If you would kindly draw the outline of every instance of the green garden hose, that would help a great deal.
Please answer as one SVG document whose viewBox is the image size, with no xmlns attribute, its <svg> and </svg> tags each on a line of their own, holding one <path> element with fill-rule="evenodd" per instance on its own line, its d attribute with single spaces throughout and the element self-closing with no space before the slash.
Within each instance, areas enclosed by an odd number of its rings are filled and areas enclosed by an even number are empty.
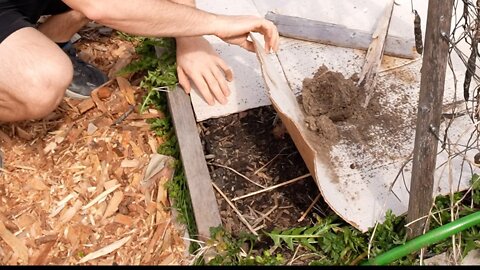
<svg viewBox="0 0 480 270">
<path fill-rule="evenodd" d="M 467 229 L 480 223 L 480 210 L 474 213 L 437 228 L 426 233 L 409 241 L 404 244 L 371 259 L 360 265 L 386 265 L 409 254 L 422 248 L 438 242 Z"/>
</svg>

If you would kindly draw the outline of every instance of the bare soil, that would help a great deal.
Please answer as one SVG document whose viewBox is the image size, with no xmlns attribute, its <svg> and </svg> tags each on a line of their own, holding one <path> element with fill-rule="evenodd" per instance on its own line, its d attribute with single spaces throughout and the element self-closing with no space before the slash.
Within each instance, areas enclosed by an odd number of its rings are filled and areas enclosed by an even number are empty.
<svg viewBox="0 0 480 270">
<path fill-rule="evenodd" d="M 258 184 L 268 187 L 308 174 L 308 169 L 290 137 L 280 121 L 275 121 L 276 113 L 273 107 L 268 106 L 239 113 L 216 119 L 210 119 L 200 123 L 202 141 L 212 180 L 230 199 L 263 189 L 243 178 L 233 171 L 237 171 Z M 265 231 L 269 232 L 275 228 L 284 230 L 309 225 L 314 222 L 314 214 L 322 216 L 329 215 L 331 211 L 322 200 L 316 203 L 303 221 L 298 221 L 319 193 L 318 187 L 311 176 L 295 183 L 234 202 L 235 205 L 250 224 L 260 232 Z M 241 222 L 238 216 L 221 196 L 216 192 L 217 199 L 224 228 L 235 236 L 249 231 L 247 227 Z M 291 257 L 290 251 L 286 249 L 281 251 L 285 258 Z M 264 244 L 269 243 L 269 239 L 261 239 L 259 244 L 260 248 Z"/>
<path fill-rule="evenodd" d="M 358 75 L 356 74 L 349 78 L 345 78 L 342 73 L 331 71 L 323 65 L 317 71 L 312 78 L 305 78 L 303 82 L 303 87 L 302 94 L 298 100 L 306 116 L 306 125 L 319 136 L 321 142 L 324 147 L 330 150 L 332 146 L 343 140 L 350 144 L 364 145 L 368 148 L 378 148 L 378 139 L 379 135 L 384 139 L 396 137 L 404 130 L 406 125 L 400 116 L 401 112 L 397 110 L 386 110 L 381 101 L 384 97 L 386 91 L 377 91 L 365 109 L 360 105 L 364 103 L 366 97 L 364 89 L 357 86 L 358 79 Z M 371 129 L 374 125 L 378 126 L 383 131 L 381 135 Z M 387 154 L 384 150 L 379 155 Z"/>
</svg>

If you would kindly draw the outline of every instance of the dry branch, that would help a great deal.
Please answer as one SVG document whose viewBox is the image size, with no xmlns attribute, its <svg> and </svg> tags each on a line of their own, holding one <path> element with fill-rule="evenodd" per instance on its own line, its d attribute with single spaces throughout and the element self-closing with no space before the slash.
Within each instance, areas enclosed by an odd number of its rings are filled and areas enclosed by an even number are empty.
<svg viewBox="0 0 480 270">
<path fill-rule="evenodd" d="M 236 201 L 242 199 L 266 192 L 276 189 L 280 187 L 294 183 L 309 177 L 312 175 L 310 174 L 306 174 L 304 175 L 291 180 L 287 181 L 283 183 L 272 186 L 264 189 L 241 196 L 232 199 L 232 201 Z"/>
<path fill-rule="evenodd" d="M 227 166 L 221 165 L 222 164 L 212 163 L 208 163 L 208 165 L 211 165 L 219 167 L 230 170 L 231 171 L 248 181 L 253 184 L 264 189 L 267 187 L 262 186 L 264 185 L 259 184 L 252 180 L 247 177 L 234 169 Z"/>
<path fill-rule="evenodd" d="M 313 208 L 317 202 L 318 202 L 321 197 L 321 193 L 319 193 L 308 208 L 307 209 L 303 215 L 298 219 L 298 222 L 300 222 L 304 220 L 309 213 Z"/>
<path fill-rule="evenodd" d="M 224 198 L 229 205 L 235 212 L 239 218 L 247 227 L 254 235 L 258 235 L 254 229 L 249 223 L 243 216 L 241 213 L 235 206 L 228 198 L 220 189 L 216 184 L 212 182 L 213 187 L 214 187 L 219 194 Z"/>
</svg>

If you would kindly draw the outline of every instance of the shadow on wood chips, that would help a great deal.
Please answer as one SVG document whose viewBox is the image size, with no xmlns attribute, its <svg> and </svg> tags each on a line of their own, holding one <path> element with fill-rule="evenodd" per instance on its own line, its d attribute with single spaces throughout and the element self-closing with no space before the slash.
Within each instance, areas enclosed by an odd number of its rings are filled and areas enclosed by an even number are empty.
<svg viewBox="0 0 480 270">
<path fill-rule="evenodd" d="M 282 124 L 280 120 L 276 121 L 276 113 L 272 106 L 267 106 L 215 119 L 210 119 L 200 123 L 202 141 L 212 180 L 226 195 L 230 199 L 263 189 L 250 182 L 233 171 L 234 170 L 244 175 L 251 180 L 265 187 L 269 187 L 308 174 L 308 170 L 300 154 Z M 319 193 L 318 187 L 311 176 L 292 184 L 233 202 L 245 218 L 254 228 L 268 232 L 275 228 L 282 229 L 288 229 L 312 224 L 313 219 L 313 212 L 322 216 L 327 215 L 332 212 L 321 199 L 302 222 L 297 222 Z M 216 193 L 217 200 L 224 228 L 236 237 L 242 232 L 249 232 L 248 228 L 242 223 L 235 212 L 220 195 Z"/>
</svg>

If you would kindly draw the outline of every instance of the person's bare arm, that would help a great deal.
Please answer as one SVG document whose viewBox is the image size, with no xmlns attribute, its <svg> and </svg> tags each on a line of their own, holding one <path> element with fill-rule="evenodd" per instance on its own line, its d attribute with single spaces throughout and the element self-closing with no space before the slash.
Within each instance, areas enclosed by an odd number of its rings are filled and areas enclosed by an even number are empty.
<svg viewBox="0 0 480 270">
<path fill-rule="evenodd" d="M 162 37 L 183 37 L 207 35 L 215 35 L 229 43 L 241 46 L 249 50 L 253 50 L 253 44 L 247 40 L 249 32 L 259 32 L 265 36 L 265 49 L 269 52 L 272 48 L 275 52 L 278 47 L 278 33 L 275 26 L 270 21 L 254 16 L 228 16 L 209 13 L 190 6 L 184 5 L 167 0 L 137 0 L 133 1 L 119 0 L 61 0 L 72 8 L 81 12 L 91 19 L 99 23 L 124 32 L 136 35 Z"/>
<path fill-rule="evenodd" d="M 207 34 L 215 34 L 216 30 L 215 22 L 217 21 L 216 15 L 187 6 L 174 3 L 168 0 L 138 0 L 134 1 L 118 0 L 62 0 L 72 8 L 81 12 L 91 19 L 101 24 L 135 35 L 160 37 L 165 36 L 194 36 Z"/>
</svg>

